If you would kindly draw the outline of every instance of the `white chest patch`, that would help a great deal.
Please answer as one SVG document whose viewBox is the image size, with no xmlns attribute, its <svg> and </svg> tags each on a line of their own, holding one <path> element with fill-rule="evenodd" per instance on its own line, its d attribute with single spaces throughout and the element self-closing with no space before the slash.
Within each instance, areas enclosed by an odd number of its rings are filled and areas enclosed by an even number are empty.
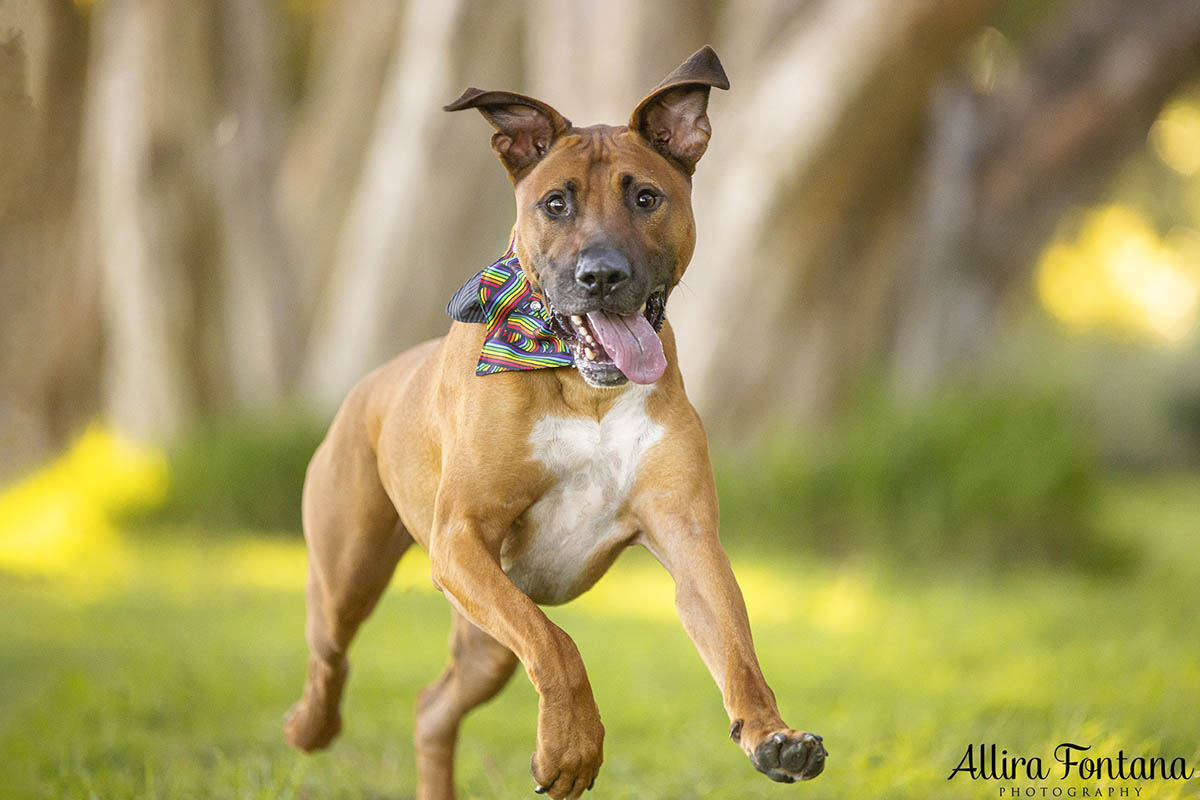
<svg viewBox="0 0 1200 800">
<path fill-rule="evenodd" d="M 603 570 L 595 568 L 597 560 L 611 559 L 627 535 L 618 516 L 633 486 L 642 457 L 663 435 L 663 428 L 648 417 L 644 406 L 654 386 L 630 385 L 600 421 L 575 417 L 544 417 L 533 425 L 530 440 L 534 458 L 556 477 L 558 481 L 523 514 L 501 552 L 501 564 L 515 584 L 540 603 L 562 603 L 585 591 Z"/>
</svg>

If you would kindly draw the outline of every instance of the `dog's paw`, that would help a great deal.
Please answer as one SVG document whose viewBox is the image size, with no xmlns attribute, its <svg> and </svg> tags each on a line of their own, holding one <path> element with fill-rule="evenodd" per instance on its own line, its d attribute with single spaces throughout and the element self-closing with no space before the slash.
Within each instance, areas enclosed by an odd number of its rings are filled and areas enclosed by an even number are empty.
<svg viewBox="0 0 1200 800">
<path fill-rule="evenodd" d="M 604 728 L 593 703 L 590 709 L 580 708 L 563 711 L 544 707 L 539 717 L 538 748 L 531 760 L 531 772 L 535 782 L 535 792 L 557 800 L 574 800 L 593 787 L 603 759 Z"/>
<path fill-rule="evenodd" d="M 815 778 L 823 771 L 827 754 L 821 735 L 785 729 L 768 734 L 749 754 L 755 768 L 777 782 L 790 783 Z"/>
<path fill-rule="evenodd" d="M 308 675 L 302 698 L 284 715 L 284 734 L 289 744 L 305 752 L 312 752 L 326 747 L 340 734 L 342 723 L 339 708 L 341 694 L 350 668 L 344 657 L 332 663 L 310 656 L 308 668 Z"/>
<path fill-rule="evenodd" d="M 316 707 L 305 699 L 295 704 L 284 717 L 284 735 L 290 745 L 305 752 L 312 752 L 323 749 L 329 745 L 341 731 L 341 716 L 336 708 Z"/>
</svg>

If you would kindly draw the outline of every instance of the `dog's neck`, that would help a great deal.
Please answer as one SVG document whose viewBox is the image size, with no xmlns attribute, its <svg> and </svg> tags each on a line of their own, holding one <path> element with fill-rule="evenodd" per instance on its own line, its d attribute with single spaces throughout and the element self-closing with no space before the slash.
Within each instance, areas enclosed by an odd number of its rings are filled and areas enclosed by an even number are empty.
<svg viewBox="0 0 1200 800">
<path fill-rule="evenodd" d="M 557 382 L 563 406 L 572 415 L 590 418 L 598 420 L 604 417 L 616 402 L 630 391 L 648 392 L 653 390 L 653 385 L 648 386 L 629 383 L 614 387 L 596 387 L 591 385 L 574 369 L 557 369 L 549 372 Z"/>
</svg>

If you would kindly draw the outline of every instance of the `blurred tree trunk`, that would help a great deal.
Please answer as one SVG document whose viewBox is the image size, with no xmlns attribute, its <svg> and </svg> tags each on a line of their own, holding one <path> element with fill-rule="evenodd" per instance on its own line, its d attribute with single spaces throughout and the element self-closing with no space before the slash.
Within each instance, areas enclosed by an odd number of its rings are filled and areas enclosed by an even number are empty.
<svg viewBox="0 0 1200 800">
<path fill-rule="evenodd" d="M 214 42 L 211 55 L 216 88 L 215 167 L 216 222 L 222 249 L 224 336 L 232 401 L 237 408 L 269 408 L 278 403 L 295 376 L 300 357 L 300 322 L 294 314 L 299 294 L 287 256 L 273 189 L 285 127 L 284 93 L 278 67 L 277 18 L 266 0 L 218 0 L 215 11 Z"/>
<path fill-rule="evenodd" d="M 114 422 L 127 432 L 150 437 L 167 435 L 198 409 L 268 406 L 279 400 L 290 370 L 286 349 L 297 338 L 288 315 L 294 305 L 270 188 L 276 169 L 273 156 L 283 132 L 267 5 L 259 0 L 213 0 L 183 4 L 168 0 L 111 0 L 97 9 L 89 74 L 83 174 L 87 177 L 84 200 L 97 213 L 85 223 L 87 240 L 100 278 L 106 335 L 105 372 L 106 405 Z"/>
<path fill-rule="evenodd" d="M 525 93 L 547 100 L 578 126 L 596 123 L 621 124 L 627 121 L 637 102 L 689 54 L 715 36 L 719 3 L 708 0 L 661 0 L 652 4 L 637 0 L 614 0 L 604 3 L 540 1 L 530 3 L 525 17 L 524 52 L 527 68 L 521 80 Z M 669 20 L 668 26 L 653 26 L 655 20 Z M 615 43 L 619 43 L 621 55 L 615 56 Z"/>
<path fill-rule="evenodd" d="M 295 309 L 302 331 L 309 331 L 316 306 L 328 287 L 329 268 L 357 177 L 361 172 L 390 61 L 395 47 L 403 6 L 399 3 L 380 3 L 373 0 L 350 0 L 327 5 L 316 20 L 309 84 L 296 111 L 280 165 L 276 194 L 287 238 L 287 249 L 298 285 L 300 305 Z M 304 341 L 296 343 L 302 353 Z"/>
<path fill-rule="evenodd" d="M 193 335 L 201 329 L 190 291 L 192 264 L 200 243 L 211 244 L 205 230 L 212 209 L 197 209 L 194 197 L 206 195 L 208 146 L 195 138 L 209 131 L 204 111 L 212 105 L 201 55 L 206 50 L 201 22 L 194 8 L 172 8 L 170 3 L 153 0 L 114 0 L 101 6 L 94 22 L 83 160 L 85 204 L 96 212 L 88 227 L 88 252 L 94 253 L 100 279 L 106 336 L 105 403 L 114 422 L 126 432 L 158 437 L 173 430 L 194 407 Z"/>
<path fill-rule="evenodd" d="M 462 8 L 461 0 L 409 0 L 401 20 L 372 133 L 366 144 L 360 175 L 347 205 L 334 250 L 328 279 L 315 316 L 302 378 L 306 392 L 324 406 L 335 405 L 368 364 L 376 363 L 387 350 L 385 336 L 388 314 L 404 287 L 404 278 L 417 279 L 413 271 L 393 270 L 397 255 L 411 251 L 413 237 L 420 233 L 413 215 L 422 193 L 413 191 L 429 182 L 430 175 L 426 160 L 436 129 L 434 120 L 450 91 L 451 44 Z M 428 76 L 426 80 L 411 80 L 416 73 Z"/>
<path fill-rule="evenodd" d="M 905 208 L 913 189 L 929 86 L 955 60 L 964 40 L 978 28 L 992 4 L 986 0 L 930 0 L 900 4 L 883 1 L 838 2 L 815 2 L 775 33 L 759 74 L 740 77 L 732 66 L 733 91 L 712 101 L 714 140 L 696 175 L 697 255 L 669 312 L 680 342 L 681 360 L 691 396 L 716 429 L 739 430 L 765 413 L 791 420 L 826 412 L 839 385 L 862 368 L 861 357 L 886 336 L 896 255 L 906 235 Z"/>
<path fill-rule="evenodd" d="M 100 350 L 100 328 L 94 281 L 76 271 L 77 241 L 73 233 L 83 77 L 87 58 L 87 26 L 66 0 L 28 0 L 0 4 L 0 335 L 0 483 L 55 452 L 100 406 L 97 396 Z"/>
<path fill-rule="evenodd" d="M 1121 159 L 1139 145 L 1166 96 L 1196 71 L 1200 28 L 1200 5 L 1181 0 L 1077 2 L 1067 4 L 1019 76 L 990 95 L 975 94 L 953 64 L 964 40 L 978 29 L 991 3 L 930 0 L 909 4 L 819 3 L 790 30 L 748 92 L 714 104 L 714 143 L 696 178 L 701 242 L 683 297 L 672 306 L 691 394 L 717 428 L 736 431 L 765 415 L 790 420 L 829 413 L 867 367 L 886 367 L 905 391 L 919 392 L 981 352 L 1012 289 L 1023 286 L 1038 251 L 1069 204 L 1091 200 Z"/>
</svg>

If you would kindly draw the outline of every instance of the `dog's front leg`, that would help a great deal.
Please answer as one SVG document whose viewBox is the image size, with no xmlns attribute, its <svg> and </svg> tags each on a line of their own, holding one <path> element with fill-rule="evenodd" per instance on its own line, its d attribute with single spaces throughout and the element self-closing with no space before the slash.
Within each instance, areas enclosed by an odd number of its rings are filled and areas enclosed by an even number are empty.
<svg viewBox="0 0 1200 800">
<path fill-rule="evenodd" d="M 579 651 L 571 638 L 504 574 L 499 562 L 500 545 L 512 522 L 497 523 L 503 514 L 475 514 L 453 509 L 439 499 L 438 520 L 429 546 L 433 580 L 452 603 L 467 618 L 517 655 L 539 695 L 538 744 L 530 766 L 539 791 L 555 799 L 577 798 L 593 784 L 601 764 L 604 730 Z"/>
<path fill-rule="evenodd" d="M 774 694 L 764 679 L 755 653 L 745 604 L 728 558 L 719 541 L 716 494 L 709 474 L 696 476 L 697 491 L 691 493 L 646 491 L 640 498 L 638 514 L 643 526 L 640 540 L 667 569 L 675 581 L 677 614 L 722 693 L 725 708 L 731 721 L 730 737 L 741 746 L 757 769 L 776 781 L 789 783 L 814 778 L 823 770 L 827 753 L 820 736 L 792 729 L 782 721 Z"/>
</svg>

